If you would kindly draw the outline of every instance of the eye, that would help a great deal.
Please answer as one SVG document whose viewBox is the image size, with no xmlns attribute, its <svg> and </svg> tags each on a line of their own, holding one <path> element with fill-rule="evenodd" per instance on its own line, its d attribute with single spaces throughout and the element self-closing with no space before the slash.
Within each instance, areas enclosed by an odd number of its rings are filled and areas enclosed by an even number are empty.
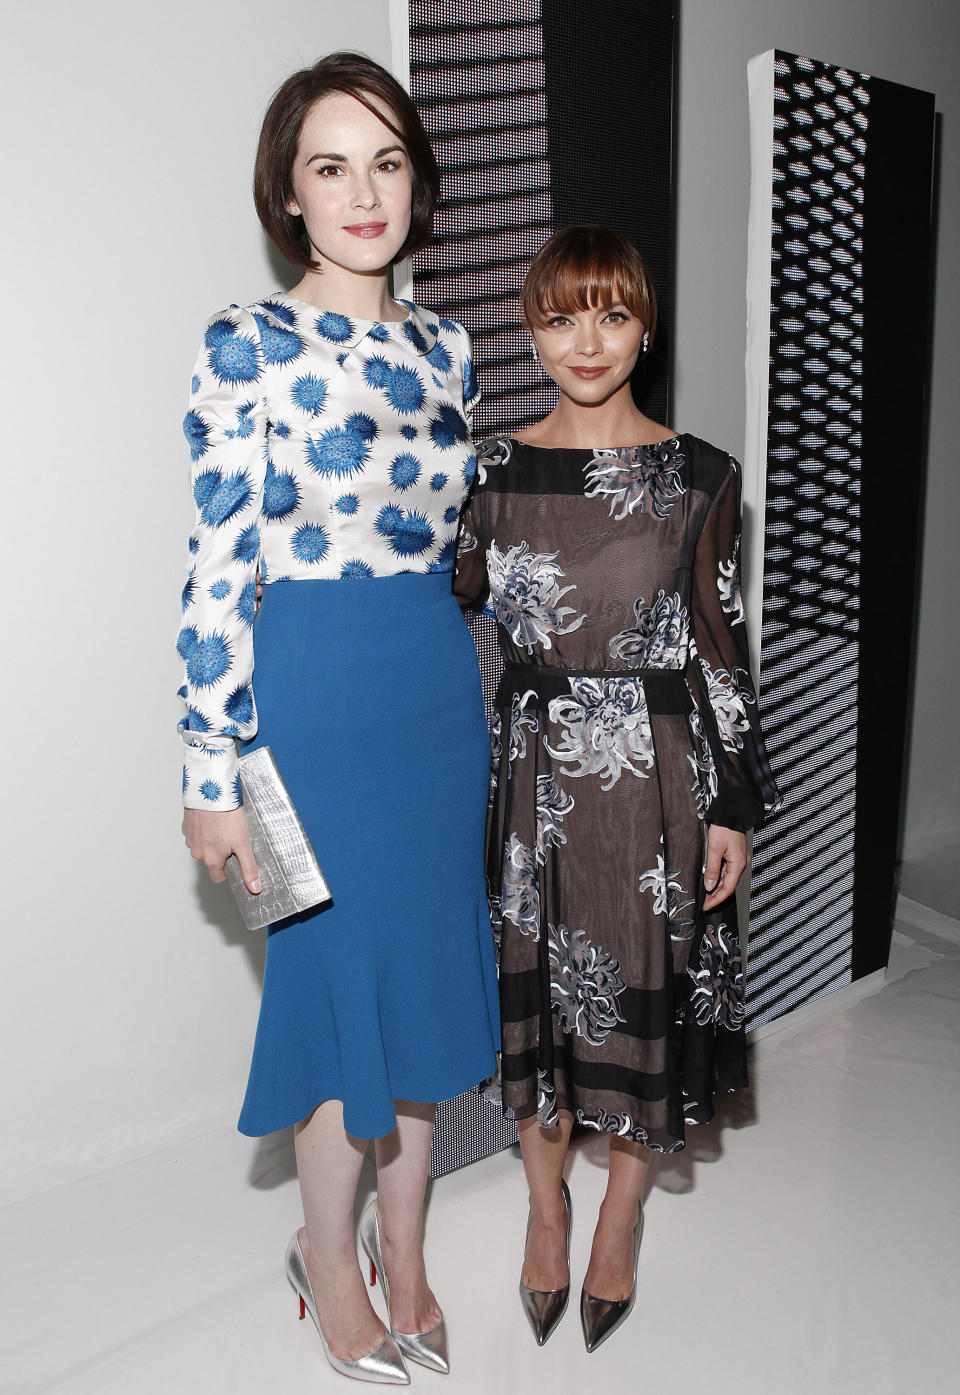
<svg viewBox="0 0 960 1395">
<path fill-rule="evenodd" d="M 326 164 L 317 167 L 317 172 L 320 177 L 326 178 L 330 178 L 341 172 L 341 167 L 335 164 Z"/>
<path fill-rule="evenodd" d="M 402 160 L 395 158 L 390 158 L 380 162 L 376 167 L 378 171 L 389 172 L 394 172 L 402 168 Z"/>
<path fill-rule="evenodd" d="M 568 326 L 571 323 L 570 318 L 562 314 L 555 314 L 545 320 L 545 326 L 551 328 L 560 328 Z"/>
<path fill-rule="evenodd" d="M 626 312 L 618 310 L 611 310 L 604 317 L 605 322 L 615 324 L 627 323 L 630 317 Z"/>
</svg>

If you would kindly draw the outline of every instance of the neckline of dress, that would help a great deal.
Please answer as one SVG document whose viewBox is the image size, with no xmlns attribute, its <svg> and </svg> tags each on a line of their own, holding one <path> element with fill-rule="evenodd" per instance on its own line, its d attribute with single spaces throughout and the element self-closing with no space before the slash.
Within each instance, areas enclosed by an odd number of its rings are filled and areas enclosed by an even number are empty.
<svg viewBox="0 0 960 1395">
<path fill-rule="evenodd" d="M 366 325 L 370 326 L 381 325 L 385 328 L 393 326 L 399 327 L 410 322 L 414 317 L 414 307 L 412 302 L 397 300 L 397 304 L 404 306 L 407 312 L 404 318 L 399 320 L 370 319 L 342 311 L 338 311 L 314 305 L 288 293 L 279 291 L 270 294 L 260 303 L 267 305 L 272 301 L 286 301 L 318 316 L 328 314 L 337 315 L 359 325 Z"/>
<path fill-rule="evenodd" d="M 638 444 L 611 446 L 553 446 L 541 445 L 520 439 L 509 434 L 504 438 L 527 449 L 556 452 L 579 452 L 593 454 L 603 451 L 624 452 L 622 451 L 641 450 L 648 451 L 664 445 L 680 445 L 681 437 L 686 433 L 680 432 L 654 442 Z"/>
</svg>

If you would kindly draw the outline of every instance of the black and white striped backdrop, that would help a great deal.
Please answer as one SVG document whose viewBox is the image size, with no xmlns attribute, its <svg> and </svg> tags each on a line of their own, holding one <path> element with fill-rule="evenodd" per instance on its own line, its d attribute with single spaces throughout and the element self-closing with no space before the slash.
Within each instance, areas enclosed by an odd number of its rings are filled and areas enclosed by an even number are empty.
<svg viewBox="0 0 960 1395">
<path fill-rule="evenodd" d="M 885 965 L 889 948 L 915 585 L 917 523 L 923 466 L 925 353 L 928 316 L 934 106 L 932 96 L 804 57 L 775 52 L 754 60 L 751 78 L 754 145 L 748 402 L 766 402 L 761 426 L 745 464 L 762 506 L 762 632 L 759 689 L 763 728 L 784 808 L 754 840 L 747 987 L 748 1029 L 757 1027 Z"/>
</svg>

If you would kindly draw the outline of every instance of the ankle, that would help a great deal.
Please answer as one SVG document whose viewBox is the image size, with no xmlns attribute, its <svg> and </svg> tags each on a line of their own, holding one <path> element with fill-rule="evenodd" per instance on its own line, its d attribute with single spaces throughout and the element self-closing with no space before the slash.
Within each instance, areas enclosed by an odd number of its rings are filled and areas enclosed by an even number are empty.
<svg viewBox="0 0 960 1395">
<path fill-rule="evenodd" d="M 558 1189 L 556 1194 L 539 1192 L 535 1195 L 531 1192 L 529 1199 L 529 1209 L 532 1222 L 537 1225 L 549 1227 L 566 1226 L 567 1220 L 567 1210 L 562 1191 Z"/>
<path fill-rule="evenodd" d="M 302 1228 L 298 1237 L 304 1262 L 310 1272 L 322 1276 L 327 1272 L 349 1266 L 356 1261 L 356 1248 L 355 1239 L 352 1234 L 336 1237 L 324 1236 L 311 1243 L 307 1230 Z"/>
<path fill-rule="evenodd" d="M 412 1223 L 406 1219 L 399 1224 L 391 1224 L 390 1220 L 378 1212 L 378 1232 L 381 1248 L 397 1257 L 419 1256 L 422 1252 L 422 1225 L 416 1221 Z"/>
<path fill-rule="evenodd" d="M 632 1230 L 636 1225 L 639 1218 L 641 1202 L 638 1197 L 604 1197 L 599 1209 L 598 1224 L 615 1228 Z"/>
</svg>

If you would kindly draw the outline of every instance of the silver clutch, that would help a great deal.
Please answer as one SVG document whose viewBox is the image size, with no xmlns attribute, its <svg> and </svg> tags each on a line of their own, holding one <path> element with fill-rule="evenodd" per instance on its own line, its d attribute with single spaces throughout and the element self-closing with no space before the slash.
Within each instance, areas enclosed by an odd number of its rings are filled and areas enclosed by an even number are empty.
<svg viewBox="0 0 960 1395">
<path fill-rule="evenodd" d="M 269 747 L 261 747 L 239 758 L 239 772 L 253 853 L 260 875 L 263 890 L 255 896 L 245 886 L 236 856 L 230 856 L 225 865 L 228 882 L 248 928 L 259 929 L 332 899 L 331 894 L 311 845 Z"/>
</svg>

